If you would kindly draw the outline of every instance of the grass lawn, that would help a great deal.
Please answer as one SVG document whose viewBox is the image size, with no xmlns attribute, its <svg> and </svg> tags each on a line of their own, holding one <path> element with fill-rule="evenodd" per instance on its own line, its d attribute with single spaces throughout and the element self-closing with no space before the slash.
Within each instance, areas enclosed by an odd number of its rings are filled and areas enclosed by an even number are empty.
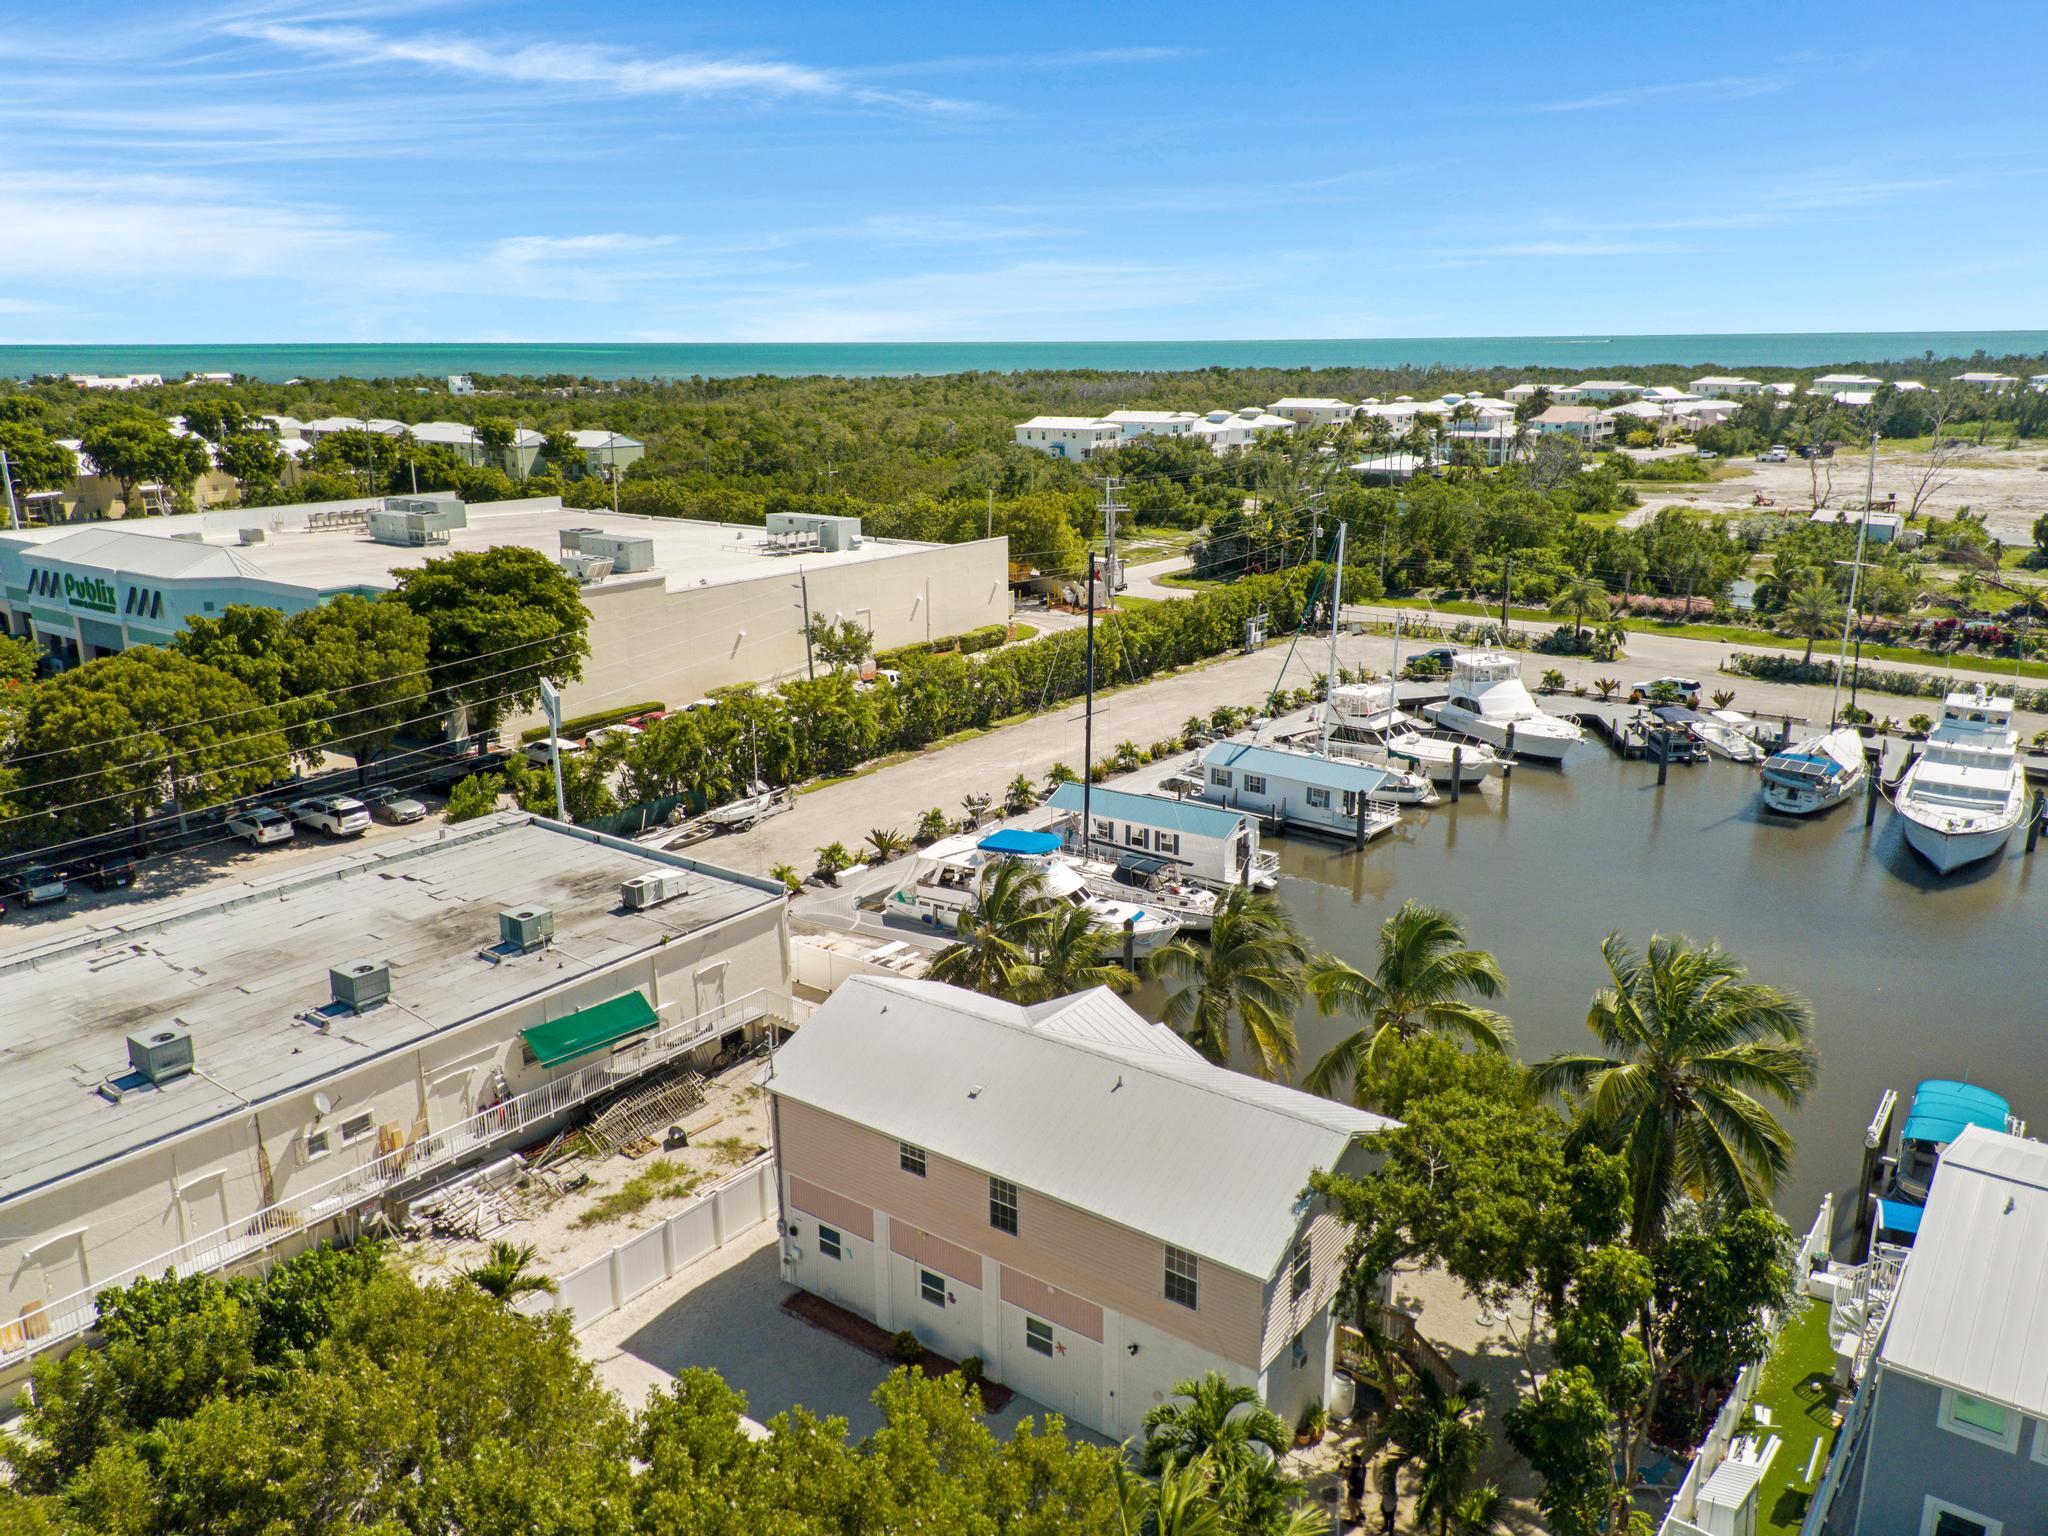
<svg viewBox="0 0 2048 1536">
<path fill-rule="evenodd" d="M 1744 1425 L 1745 1433 L 1762 1427 L 1752 1419 L 1756 1407 L 1767 1409 L 1771 1418 L 1770 1432 L 1783 1442 L 1759 1490 L 1759 1536 L 1792 1536 L 1798 1532 L 1826 1462 L 1826 1448 L 1833 1443 L 1836 1392 L 1832 1384 L 1834 1354 L 1828 1331 L 1830 1308 L 1819 1302 L 1809 1302 L 1803 1312 L 1782 1330 Z M 1805 1476 L 1817 1439 L 1826 1443 L 1811 1481 Z"/>
</svg>

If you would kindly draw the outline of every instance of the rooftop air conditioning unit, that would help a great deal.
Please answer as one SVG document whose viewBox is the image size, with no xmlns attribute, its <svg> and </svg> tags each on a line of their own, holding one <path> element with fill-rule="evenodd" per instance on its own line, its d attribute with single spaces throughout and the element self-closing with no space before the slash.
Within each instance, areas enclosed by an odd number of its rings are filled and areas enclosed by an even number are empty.
<svg viewBox="0 0 2048 1536">
<path fill-rule="evenodd" d="M 389 965 L 384 962 L 361 961 L 330 969 L 330 982 L 333 1003 L 359 1013 L 387 1000 L 391 990 Z"/>
<path fill-rule="evenodd" d="M 596 537 L 602 535 L 603 530 L 595 527 L 572 527 L 559 530 L 560 549 L 563 554 L 582 552 L 585 547 L 583 540 L 587 537 Z"/>
<path fill-rule="evenodd" d="M 638 573 L 652 570 L 654 563 L 654 541 L 650 537 L 607 534 L 599 530 L 582 530 L 578 548 L 586 555 L 610 557 L 613 572 L 621 574 Z"/>
<path fill-rule="evenodd" d="M 499 912 L 500 944 L 527 954 L 551 942 L 555 932 L 554 915 L 551 909 L 540 907 L 520 907 Z"/>
<path fill-rule="evenodd" d="M 613 560 L 608 557 L 601 557 L 583 552 L 570 552 L 562 555 L 559 561 L 561 568 L 580 583 L 589 584 L 603 580 L 613 573 Z"/>
<path fill-rule="evenodd" d="M 687 890 L 687 876 L 682 870 L 670 871 L 651 871 L 625 880 L 621 886 L 622 904 L 629 910 L 644 910 L 681 895 Z"/>
<path fill-rule="evenodd" d="M 266 530 L 261 527 L 245 527 L 239 530 L 240 543 L 244 545 L 252 545 L 264 543 L 266 539 Z"/>
<path fill-rule="evenodd" d="M 127 1035 L 128 1056 L 132 1069 L 153 1084 L 160 1085 L 191 1072 L 195 1065 L 195 1053 L 190 1031 L 182 1026 L 168 1025 Z"/>
</svg>

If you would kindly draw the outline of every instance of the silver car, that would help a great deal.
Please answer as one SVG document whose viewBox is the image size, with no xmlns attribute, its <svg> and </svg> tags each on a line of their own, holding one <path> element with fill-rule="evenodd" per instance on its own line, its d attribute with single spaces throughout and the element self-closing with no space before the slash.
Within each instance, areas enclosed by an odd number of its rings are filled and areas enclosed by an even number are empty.
<svg viewBox="0 0 2048 1536">
<path fill-rule="evenodd" d="M 361 797 L 374 820 L 395 825 L 409 824 L 423 819 L 427 813 L 425 805 L 406 792 L 392 787 L 370 791 Z"/>
</svg>

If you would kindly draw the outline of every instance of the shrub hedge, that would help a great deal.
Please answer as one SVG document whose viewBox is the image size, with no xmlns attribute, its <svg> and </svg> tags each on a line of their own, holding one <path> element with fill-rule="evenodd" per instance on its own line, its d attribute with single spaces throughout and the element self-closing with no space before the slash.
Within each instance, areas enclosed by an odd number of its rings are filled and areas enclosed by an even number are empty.
<svg viewBox="0 0 2048 1536">
<path fill-rule="evenodd" d="M 1805 662 L 1786 654 L 1762 654 L 1737 651 L 1728 655 L 1724 670 L 1764 681 L 1830 686 L 1835 682 L 1838 663 L 1832 660 Z M 1853 679 L 1860 690 L 1905 696 L 1940 699 L 1955 686 L 1955 680 L 1944 675 L 1851 665 L 1843 673 L 1844 682 Z M 2048 689 L 2013 687 L 2009 689 L 2019 710 L 2048 711 Z"/>
</svg>

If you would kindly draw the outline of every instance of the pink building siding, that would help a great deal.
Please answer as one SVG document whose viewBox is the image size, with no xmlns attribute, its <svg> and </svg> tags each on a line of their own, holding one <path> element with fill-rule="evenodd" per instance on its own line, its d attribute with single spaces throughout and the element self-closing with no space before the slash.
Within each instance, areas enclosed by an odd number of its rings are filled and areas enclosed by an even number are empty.
<svg viewBox="0 0 2048 1536">
<path fill-rule="evenodd" d="M 1082 1298 L 1056 1288 L 1005 1265 L 1002 1269 L 1000 1291 L 1002 1300 L 1046 1321 L 1080 1334 L 1098 1343 L 1103 1342 L 1103 1309 Z"/>
<path fill-rule="evenodd" d="M 916 1227 L 901 1219 L 891 1219 L 890 1245 L 893 1252 L 918 1264 L 945 1274 L 977 1289 L 983 1286 L 983 1262 L 980 1255 Z"/>
<path fill-rule="evenodd" d="M 792 1177 L 790 1181 L 790 1199 L 795 1208 L 867 1241 L 874 1240 L 873 1211 L 868 1207 L 847 1199 L 800 1178 Z"/>
<path fill-rule="evenodd" d="M 1116 1311 L 1255 1371 L 1265 1360 L 1267 1277 L 1247 1275 L 1203 1258 L 1199 1266 L 1198 1308 L 1191 1310 L 1164 1298 L 1164 1243 L 1026 1188 L 1018 1191 L 1019 1232 L 1013 1236 L 990 1225 L 988 1174 L 931 1153 L 922 1178 L 900 1168 L 898 1141 L 810 1106 L 777 1098 L 778 1138 L 783 1167 L 791 1176 L 884 1213 L 937 1238 L 998 1260 L 1049 1287 Z"/>
</svg>

